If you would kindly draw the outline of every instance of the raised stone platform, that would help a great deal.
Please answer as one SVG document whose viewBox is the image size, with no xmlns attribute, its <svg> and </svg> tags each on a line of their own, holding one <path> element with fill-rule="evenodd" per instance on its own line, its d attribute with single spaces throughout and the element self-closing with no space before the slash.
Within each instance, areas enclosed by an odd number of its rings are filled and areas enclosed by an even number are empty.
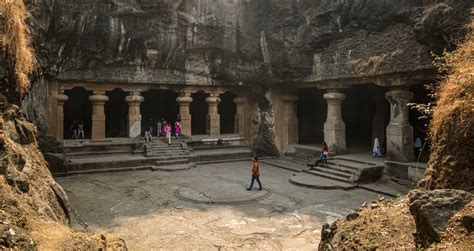
<svg viewBox="0 0 474 251">
<path fill-rule="evenodd" d="M 296 185 L 306 187 L 317 189 L 336 189 L 347 190 L 352 189 L 357 187 L 357 185 L 330 179 L 312 175 L 307 173 L 299 173 L 289 178 L 289 183 Z"/>
<path fill-rule="evenodd" d="M 204 191 L 198 191 L 192 188 L 188 187 L 184 187 L 180 188 L 175 191 L 175 196 L 180 199 L 186 201 L 195 203 L 212 204 L 242 204 L 255 202 L 269 197 L 271 193 L 267 189 L 260 190 L 248 191 L 240 185 L 236 184 L 226 184 L 226 189 L 215 189 L 211 188 Z"/>
</svg>

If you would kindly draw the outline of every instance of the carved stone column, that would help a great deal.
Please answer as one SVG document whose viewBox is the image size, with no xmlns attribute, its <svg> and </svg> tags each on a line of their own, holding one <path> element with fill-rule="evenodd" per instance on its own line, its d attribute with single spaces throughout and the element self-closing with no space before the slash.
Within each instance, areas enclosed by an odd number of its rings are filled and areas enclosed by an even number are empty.
<svg viewBox="0 0 474 251">
<path fill-rule="evenodd" d="M 239 134 L 240 137 L 245 137 L 245 119 L 244 121 L 245 112 L 244 108 L 245 103 L 245 99 L 243 98 L 234 98 L 233 102 L 236 106 L 236 113 L 234 117 L 234 133 Z"/>
<path fill-rule="evenodd" d="M 394 90 L 386 93 L 386 97 L 390 104 L 390 122 L 386 129 L 387 137 L 387 159 L 397 161 L 401 161 L 405 162 L 412 161 L 414 157 L 413 129 L 409 121 L 409 109 L 408 104 L 413 98 L 413 94 L 411 91 L 401 90 Z"/>
<path fill-rule="evenodd" d="M 130 138 L 134 138 L 140 136 L 141 134 L 141 122 L 142 118 L 140 110 L 140 106 L 143 101 L 144 101 L 144 97 L 139 94 L 141 93 L 137 92 L 131 92 L 130 95 L 125 97 L 125 101 L 127 102 L 129 107 L 128 116 L 128 135 Z"/>
<path fill-rule="evenodd" d="M 337 153 L 343 153 L 347 151 L 346 142 L 345 128 L 345 124 L 342 118 L 342 103 L 345 98 L 345 94 L 340 91 L 335 90 L 331 90 L 326 93 L 322 96 L 327 100 L 327 118 L 324 124 L 324 138 L 330 149 L 330 151 L 333 151 Z"/>
<path fill-rule="evenodd" d="M 56 131 L 56 139 L 60 140 L 64 139 L 64 103 L 69 99 L 67 95 L 63 94 L 56 94 L 55 97 L 57 101 L 57 112 Z"/>
<path fill-rule="evenodd" d="M 220 103 L 221 99 L 214 94 L 211 94 L 211 96 L 205 99 L 208 104 L 208 110 L 207 121 L 206 132 L 211 136 L 219 136 L 220 134 L 220 116 L 218 112 L 218 104 Z"/>
<path fill-rule="evenodd" d="M 283 139 L 282 146 L 284 147 L 289 144 L 294 144 L 298 143 L 298 125 L 297 110 L 297 106 L 298 96 L 294 95 L 288 95 L 281 98 L 284 103 L 284 126 L 282 138 Z"/>
<path fill-rule="evenodd" d="M 105 130 L 106 132 L 105 125 L 106 117 L 104 111 L 104 104 L 110 99 L 105 95 L 103 94 L 106 92 L 100 91 L 94 91 L 93 95 L 89 96 L 89 100 L 92 104 L 92 125 L 91 138 L 94 139 L 104 139 L 105 137 Z"/>
<path fill-rule="evenodd" d="M 192 132 L 191 130 L 192 128 L 192 116 L 190 113 L 190 105 L 193 101 L 192 96 L 191 98 L 189 94 L 184 94 L 176 98 L 176 100 L 178 103 L 180 108 L 179 109 L 179 119 L 181 120 L 182 130 L 182 134 L 187 136 L 191 136 Z"/>
</svg>

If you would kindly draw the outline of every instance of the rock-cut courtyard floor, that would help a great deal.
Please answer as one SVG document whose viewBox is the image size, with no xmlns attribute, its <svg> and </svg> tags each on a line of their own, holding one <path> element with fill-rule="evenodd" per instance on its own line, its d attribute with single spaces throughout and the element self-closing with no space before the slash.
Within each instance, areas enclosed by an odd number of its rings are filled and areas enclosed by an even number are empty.
<svg viewBox="0 0 474 251">
<path fill-rule="evenodd" d="M 279 250 L 317 250 L 322 225 L 352 212 L 364 202 L 376 200 L 379 194 L 360 189 L 348 190 L 319 190 L 291 185 L 288 180 L 294 172 L 267 165 L 261 163 L 261 180 L 265 189 L 259 192 L 256 185 L 253 191 L 245 190 L 250 181 L 251 163 L 246 161 L 199 165 L 195 168 L 178 172 L 144 171 L 96 174 L 56 178 L 67 192 L 72 205 L 93 231 L 109 233 L 124 238 L 130 250 L 218 250 L 242 249 Z M 76 222 L 75 228 L 81 228 Z"/>
</svg>

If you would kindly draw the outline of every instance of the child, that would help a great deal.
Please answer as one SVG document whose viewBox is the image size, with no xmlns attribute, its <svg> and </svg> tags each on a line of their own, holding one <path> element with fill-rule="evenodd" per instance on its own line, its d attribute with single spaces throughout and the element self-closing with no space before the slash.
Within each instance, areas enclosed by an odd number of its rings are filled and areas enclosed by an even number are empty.
<svg viewBox="0 0 474 251">
<path fill-rule="evenodd" d="M 251 183 L 249 188 L 247 188 L 248 191 L 252 190 L 253 185 L 255 180 L 256 180 L 259 185 L 259 190 L 262 190 L 262 185 L 259 179 L 259 174 L 260 176 L 259 170 L 259 166 L 258 159 L 256 156 L 253 160 L 252 170 L 252 174 Z"/>
<path fill-rule="evenodd" d="M 326 166 L 327 165 L 327 161 L 329 150 L 328 146 L 326 142 L 323 142 L 322 150 L 321 153 L 319 161 L 319 163 L 323 164 L 323 166 Z"/>
</svg>

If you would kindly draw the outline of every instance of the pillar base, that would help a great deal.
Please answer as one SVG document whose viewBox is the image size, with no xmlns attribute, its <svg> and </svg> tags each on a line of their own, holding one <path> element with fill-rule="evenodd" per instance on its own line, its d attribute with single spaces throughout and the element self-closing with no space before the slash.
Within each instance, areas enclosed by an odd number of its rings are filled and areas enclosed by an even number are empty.
<svg viewBox="0 0 474 251">
<path fill-rule="evenodd" d="M 324 125 L 324 138 L 329 147 L 330 151 L 339 154 L 343 154 L 347 152 L 346 140 L 345 135 L 345 123 L 343 122 L 326 122 Z"/>
<path fill-rule="evenodd" d="M 387 126 L 386 134 L 387 132 L 387 159 L 393 161 L 408 162 L 414 160 L 414 150 L 413 131 L 413 127 L 408 124 L 391 124 Z"/>
</svg>

